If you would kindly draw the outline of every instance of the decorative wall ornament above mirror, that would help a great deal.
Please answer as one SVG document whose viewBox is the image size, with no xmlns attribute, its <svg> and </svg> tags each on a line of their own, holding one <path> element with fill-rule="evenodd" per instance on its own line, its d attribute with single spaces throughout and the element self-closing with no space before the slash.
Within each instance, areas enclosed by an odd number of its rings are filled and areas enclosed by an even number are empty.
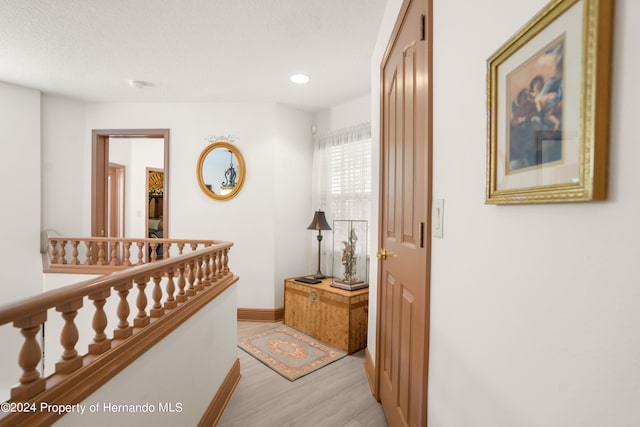
<svg viewBox="0 0 640 427">
<path fill-rule="evenodd" d="M 204 149 L 200 156 L 196 171 L 199 185 L 203 192 L 208 196 L 217 200 L 224 200 L 232 198 L 240 191 L 244 181 L 246 168 L 243 157 L 238 149 L 228 141 L 236 139 L 229 137 L 210 137 L 209 140 L 214 139 L 214 142 Z"/>
</svg>

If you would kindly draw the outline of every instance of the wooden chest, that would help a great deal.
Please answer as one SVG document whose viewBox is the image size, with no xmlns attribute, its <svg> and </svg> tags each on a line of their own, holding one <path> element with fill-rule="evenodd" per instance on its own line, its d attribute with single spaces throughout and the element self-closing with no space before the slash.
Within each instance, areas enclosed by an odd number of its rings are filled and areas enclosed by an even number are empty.
<svg viewBox="0 0 640 427">
<path fill-rule="evenodd" d="M 341 350 L 352 353 L 366 347 L 367 339 L 368 299 L 368 288 L 352 291 L 335 288 L 330 286 L 332 279 L 325 279 L 319 284 L 306 284 L 292 279 L 285 279 L 284 306 L 284 323 L 324 343 Z"/>
</svg>

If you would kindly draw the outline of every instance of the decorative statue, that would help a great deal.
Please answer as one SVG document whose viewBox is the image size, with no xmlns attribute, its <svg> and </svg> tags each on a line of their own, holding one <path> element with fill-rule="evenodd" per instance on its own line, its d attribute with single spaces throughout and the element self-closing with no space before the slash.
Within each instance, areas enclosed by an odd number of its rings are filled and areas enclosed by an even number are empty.
<svg viewBox="0 0 640 427">
<path fill-rule="evenodd" d="M 356 281 L 356 268 L 357 264 L 356 251 L 356 245 L 358 238 L 354 228 L 351 228 L 349 235 L 348 240 L 342 242 L 344 249 L 343 247 L 342 263 L 344 267 L 344 274 L 343 281 L 347 283 L 352 283 Z"/>
</svg>

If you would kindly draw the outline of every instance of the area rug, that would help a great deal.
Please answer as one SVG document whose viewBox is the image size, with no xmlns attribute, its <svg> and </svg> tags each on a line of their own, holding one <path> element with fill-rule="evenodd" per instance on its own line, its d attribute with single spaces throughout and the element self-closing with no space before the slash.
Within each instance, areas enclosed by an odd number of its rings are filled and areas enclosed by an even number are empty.
<svg viewBox="0 0 640 427">
<path fill-rule="evenodd" d="M 291 381 L 295 380 L 344 357 L 347 353 L 326 345 L 300 332 L 285 325 L 281 325 L 268 330 L 239 340 L 239 347 L 273 370 Z"/>
</svg>

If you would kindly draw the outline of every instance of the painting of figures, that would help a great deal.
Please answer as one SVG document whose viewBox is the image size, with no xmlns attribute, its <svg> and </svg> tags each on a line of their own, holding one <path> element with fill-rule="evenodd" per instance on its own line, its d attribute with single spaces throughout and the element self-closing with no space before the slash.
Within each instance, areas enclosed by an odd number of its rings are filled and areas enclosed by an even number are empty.
<svg viewBox="0 0 640 427">
<path fill-rule="evenodd" d="M 506 169 L 510 173 L 562 160 L 562 116 L 564 35 L 527 61 L 507 76 L 507 98 L 510 102 L 510 119 L 507 124 L 508 154 Z"/>
</svg>

